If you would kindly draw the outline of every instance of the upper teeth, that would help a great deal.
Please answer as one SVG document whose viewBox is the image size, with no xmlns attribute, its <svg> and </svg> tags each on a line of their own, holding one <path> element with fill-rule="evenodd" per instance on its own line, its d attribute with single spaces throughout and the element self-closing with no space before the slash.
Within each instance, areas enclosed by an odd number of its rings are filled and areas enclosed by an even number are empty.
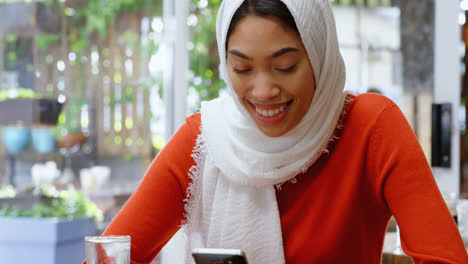
<svg viewBox="0 0 468 264">
<path fill-rule="evenodd" d="M 264 110 L 266 109 L 261 109 L 257 107 L 256 108 L 256 112 L 265 117 L 272 117 L 279 114 L 280 113 L 284 111 L 285 107 L 286 106 L 282 106 L 276 109 Z"/>
</svg>

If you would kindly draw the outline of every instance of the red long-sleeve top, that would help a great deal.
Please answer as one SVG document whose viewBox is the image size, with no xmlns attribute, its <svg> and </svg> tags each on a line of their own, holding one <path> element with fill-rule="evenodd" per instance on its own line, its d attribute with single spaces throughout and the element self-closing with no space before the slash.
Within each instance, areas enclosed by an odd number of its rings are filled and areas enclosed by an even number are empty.
<svg viewBox="0 0 468 264">
<path fill-rule="evenodd" d="M 459 264 L 468 263 L 468 257 L 458 230 L 443 200 L 424 155 L 413 132 L 397 106 L 387 98 L 377 95 L 365 94 L 356 97 L 348 106 L 341 120 L 343 128 L 337 129 L 335 135 L 340 138 L 328 146 L 329 153 L 325 154 L 304 173 L 297 176 L 296 183 L 286 182 L 276 193 L 280 214 L 286 263 L 381 263 L 383 242 L 389 218 L 394 215 L 400 228 L 403 249 L 417 264 L 428 263 L 446 263 Z M 187 118 L 185 123 L 172 138 L 151 164 L 140 185 L 104 233 L 106 235 L 128 235 L 132 236 L 131 255 L 131 264 L 149 263 L 179 228 L 183 219 L 186 190 L 190 183 L 188 171 L 195 164 L 191 154 L 200 131 L 200 113 Z"/>
</svg>

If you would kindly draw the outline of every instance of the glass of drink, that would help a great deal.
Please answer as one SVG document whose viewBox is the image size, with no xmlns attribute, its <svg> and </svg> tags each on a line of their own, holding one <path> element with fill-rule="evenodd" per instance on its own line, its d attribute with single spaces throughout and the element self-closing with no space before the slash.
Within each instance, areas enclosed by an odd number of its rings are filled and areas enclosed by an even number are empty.
<svg viewBox="0 0 468 264">
<path fill-rule="evenodd" d="M 87 264 L 130 264 L 130 236 L 86 236 L 85 239 L 86 256 Z"/>
</svg>

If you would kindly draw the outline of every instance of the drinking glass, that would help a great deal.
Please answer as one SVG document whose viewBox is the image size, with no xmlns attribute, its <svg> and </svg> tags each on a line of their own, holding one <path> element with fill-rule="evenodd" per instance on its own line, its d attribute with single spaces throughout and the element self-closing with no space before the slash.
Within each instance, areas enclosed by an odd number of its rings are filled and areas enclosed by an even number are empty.
<svg viewBox="0 0 468 264">
<path fill-rule="evenodd" d="M 86 236 L 85 239 L 86 256 L 87 264 L 130 264 L 130 236 Z"/>
</svg>

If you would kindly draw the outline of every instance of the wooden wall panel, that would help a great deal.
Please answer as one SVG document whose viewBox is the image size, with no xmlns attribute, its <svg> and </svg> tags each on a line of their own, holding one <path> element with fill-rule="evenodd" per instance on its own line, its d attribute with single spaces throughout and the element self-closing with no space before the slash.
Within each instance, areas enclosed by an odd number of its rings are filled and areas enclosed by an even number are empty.
<svg viewBox="0 0 468 264">
<path fill-rule="evenodd" d="M 76 126 L 86 133 L 92 134 L 95 139 L 93 148 L 98 155 L 119 155 L 130 154 L 136 156 L 151 155 L 150 111 L 148 90 L 142 86 L 142 81 L 149 77 L 148 65 L 149 59 L 139 53 L 142 42 L 141 31 L 141 22 L 142 16 L 126 14 L 117 19 L 116 23 L 109 26 L 107 36 L 103 37 L 96 36 L 89 40 L 91 49 L 81 58 L 69 48 L 65 37 L 54 43 L 46 51 L 40 50 L 36 46 L 34 50 L 35 82 L 35 90 L 42 95 L 57 97 L 62 94 L 68 98 L 63 110 L 66 116 L 67 121 L 76 120 Z M 84 106 L 70 103 L 78 98 L 85 100 Z M 130 36 L 136 36 L 133 41 L 125 41 Z M 66 68 L 60 71 L 57 67 L 58 63 Z M 88 121 L 81 119 L 84 115 Z"/>
</svg>

